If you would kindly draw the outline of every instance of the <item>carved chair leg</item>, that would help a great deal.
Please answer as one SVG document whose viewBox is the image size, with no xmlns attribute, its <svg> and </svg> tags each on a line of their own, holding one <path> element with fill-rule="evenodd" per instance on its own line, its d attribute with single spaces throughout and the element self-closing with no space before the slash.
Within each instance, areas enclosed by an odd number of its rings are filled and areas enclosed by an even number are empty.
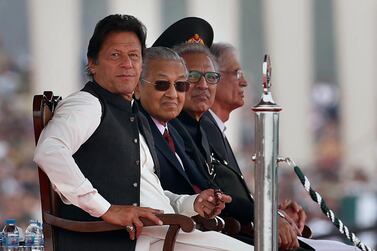
<svg viewBox="0 0 377 251">
<path fill-rule="evenodd" d="M 166 236 L 163 248 L 163 251 L 173 251 L 176 240 L 177 235 L 180 228 L 180 226 L 178 225 L 171 225 L 169 228 L 167 233 Z"/>
<path fill-rule="evenodd" d="M 54 251 L 54 246 L 52 234 L 53 236 L 53 233 L 52 226 L 48 224 L 43 224 L 44 242 L 44 251 Z"/>
</svg>

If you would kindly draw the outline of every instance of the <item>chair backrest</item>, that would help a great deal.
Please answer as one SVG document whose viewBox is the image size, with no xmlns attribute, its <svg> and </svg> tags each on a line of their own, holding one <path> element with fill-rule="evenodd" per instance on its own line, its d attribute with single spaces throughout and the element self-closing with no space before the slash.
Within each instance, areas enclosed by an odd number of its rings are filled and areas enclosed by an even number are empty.
<svg viewBox="0 0 377 251">
<path fill-rule="evenodd" d="M 45 239 L 45 251 L 52 251 L 57 249 L 57 248 L 54 242 L 54 234 L 53 227 L 58 227 L 66 230 L 80 232 L 102 232 L 125 229 L 121 226 L 112 225 L 103 221 L 83 222 L 85 221 L 74 221 L 57 217 L 59 204 L 63 202 L 55 191 L 52 188 L 49 178 L 39 166 L 38 168 L 41 203 L 42 209 L 43 231 Z M 56 107 L 58 103 L 62 98 L 58 96 L 54 96 L 52 91 L 46 91 L 41 95 L 35 95 L 33 101 L 33 117 L 35 140 L 37 145 L 41 132 L 53 116 Z M 194 221 L 190 218 L 182 215 L 174 214 L 162 214 L 157 216 L 163 221 L 164 225 L 170 225 L 168 232 L 166 235 L 163 250 L 166 251 L 173 251 L 177 234 L 180 229 L 185 232 L 191 232 L 195 227 Z M 155 224 L 147 219 L 141 218 L 144 226 L 150 226 Z"/>
<path fill-rule="evenodd" d="M 35 143 L 37 144 L 41 133 L 44 127 L 45 127 L 52 117 L 56 106 L 61 99 L 61 97 L 52 95 L 54 93 L 50 91 L 46 91 L 41 95 L 35 95 L 33 101 L 33 119 L 35 139 Z M 61 203 L 58 195 L 51 188 L 51 184 L 46 174 L 38 167 L 39 182 L 42 211 L 42 214 L 45 212 L 53 215 L 57 215 L 57 211 L 58 203 Z M 45 251 L 53 250 L 53 235 L 52 226 L 45 221 L 43 215 L 42 215 L 43 221 L 43 228 L 45 240 Z"/>
</svg>

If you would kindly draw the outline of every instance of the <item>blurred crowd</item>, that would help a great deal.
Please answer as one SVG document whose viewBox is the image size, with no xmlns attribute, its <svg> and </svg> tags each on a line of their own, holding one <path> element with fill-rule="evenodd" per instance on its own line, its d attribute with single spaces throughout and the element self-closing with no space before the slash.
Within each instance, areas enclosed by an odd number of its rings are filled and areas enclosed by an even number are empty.
<svg viewBox="0 0 377 251">
<path fill-rule="evenodd" d="M 40 212 L 38 177 L 35 165 L 32 161 L 34 146 L 34 138 L 31 111 L 31 103 L 28 105 L 30 88 L 30 70 L 26 67 L 24 62 L 13 60 L 4 50 L 0 43 L 0 223 L 0 227 L 6 218 L 16 218 L 17 224 L 25 228 L 30 219 L 41 219 Z"/>
<path fill-rule="evenodd" d="M 30 77 L 30 68 L 25 66 L 25 62 L 12 60 L 3 49 L 0 42 L 0 220 L 1 224 L 8 218 L 15 218 L 19 226 L 25 228 L 30 219 L 41 219 L 39 195 L 38 178 L 36 166 L 32 161 L 34 149 L 34 139 L 31 108 Z M 324 83 L 319 83 L 313 86 L 312 95 L 313 112 L 312 116 L 315 149 L 317 158 L 314 163 L 302 167 L 312 183 L 314 188 L 323 195 L 329 207 L 334 210 L 343 221 L 353 227 L 368 227 L 376 224 L 377 216 L 377 186 L 369 176 L 363 173 L 363 166 L 355 167 L 352 180 L 344 180 L 340 177 L 341 163 L 341 142 L 339 132 L 339 94 L 336 86 Z M 292 198 L 299 202 L 306 208 L 309 218 L 309 223 L 315 235 L 326 234 L 336 230 L 321 212 L 319 207 L 312 201 L 291 169 L 282 167 L 279 171 L 279 188 L 280 198 Z M 251 155 L 254 151 L 253 122 L 251 118 L 249 123 L 242 123 L 242 139 L 237 156 L 248 183 L 253 187 L 254 179 L 252 170 Z M 377 245 L 377 232 L 362 232 L 360 237 L 370 245 Z M 241 116 L 246 119 L 251 117 L 249 109 L 244 109 Z M 333 239 L 342 239 L 338 236 Z"/>
</svg>

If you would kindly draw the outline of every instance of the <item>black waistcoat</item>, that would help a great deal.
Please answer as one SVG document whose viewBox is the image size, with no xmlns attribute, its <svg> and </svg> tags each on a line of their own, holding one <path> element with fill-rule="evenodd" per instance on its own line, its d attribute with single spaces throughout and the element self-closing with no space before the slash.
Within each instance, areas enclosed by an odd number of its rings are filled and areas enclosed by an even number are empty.
<svg viewBox="0 0 377 251">
<path fill-rule="evenodd" d="M 138 120 L 136 114 L 132 111 L 130 102 L 125 100 L 121 96 L 112 94 L 95 83 L 89 81 L 83 89 L 83 91 L 89 92 L 100 100 L 102 107 L 102 116 L 100 125 L 92 135 L 79 149 L 73 156 L 77 164 L 84 175 L 92 184 L 104 198 L 112 204 L 131 205 L 139 205 L 140 199 L 140 157 Z M 114 231 L 102 233 L 77 233 L 66 231 L 56 230 L 58 242 L 58 250 L 68 250 L 72 251 L 79 250 L 109 250 L 134 250 L 136 241 L 130 241 L 127 231 Z M 59 209 L 59 216 L 76 220 L 87 221 L 99 220 L 77 207 L 70 205 L 62 205 Z"/>
</svg>

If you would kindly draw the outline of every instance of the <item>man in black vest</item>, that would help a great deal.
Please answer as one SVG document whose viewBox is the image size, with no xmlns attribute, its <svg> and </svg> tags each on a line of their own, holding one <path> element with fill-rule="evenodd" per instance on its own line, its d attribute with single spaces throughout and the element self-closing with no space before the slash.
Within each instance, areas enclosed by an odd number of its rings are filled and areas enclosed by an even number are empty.
<svg viewBox="0 0 377 251">
<path fill-rule="evenodd" d="M 155 214 L 179 212 L 189 216 L 197 214 L 204 215 L 208 214 L 217 215 L 232 198 L 224 194 L 215 200 L 214 190 L 208 189 L 197 195 L 178 195 L 162 189 L 159 180 L 159 168 L 152 136 L 146 119 L 138 113 L 137 106 L 131 98 L 140 77 L 146 34 L 144 25 L 132 15 L 110 15 L 99 22 L 89 43 L 87 55 L 88 59 L 88 72 L 92 78 L 82 90 L 69 96 L 59 103 L 54 116 L 41 134 L 35 153 L 34 160 L 46 173 L 64 203 L 58 209 L 61 217 L 83 221 L 92 221 L 100 218 L 112 224 L 124 226 L 128 231 L 115 231 L 103 233 L 79 233 L 55 229 L 55 235 L 58 241 L 57 250 L 145 250 L 160 245 L 165 228 L 157 227 L 143 228 L 139 217 L 147 218 L 158 225 L 163 224 Z M 193 246 L 197 250 L 206 250 L 206 247 L 213 247 L 217 250 L 223 248 L 222 240 L 228 245 L 227 249 L 251 250 L 252 247 L 217 233 L 204 233 L 196 231 L 186 236 L 178 235 L 176 250 Z M 141 240 L 136 242 L 139 235 Z"/>
</svg>

